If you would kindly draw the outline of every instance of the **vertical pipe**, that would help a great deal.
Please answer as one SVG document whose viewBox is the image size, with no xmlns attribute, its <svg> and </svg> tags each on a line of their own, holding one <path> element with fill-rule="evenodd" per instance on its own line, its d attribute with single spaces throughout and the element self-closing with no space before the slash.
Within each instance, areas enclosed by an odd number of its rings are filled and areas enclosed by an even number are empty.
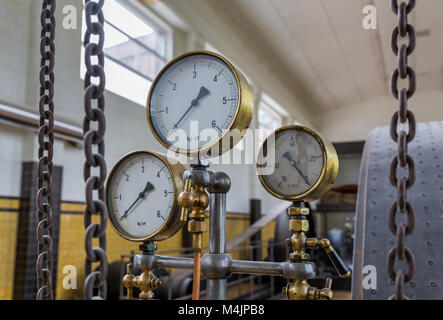
<svg viewBox="0 0 443 320">
<path fill-rule="evenodd" d="M 252 236 L 251 237 L 250 241 L 251 245 L 255 248 L 252 251 L 252 255 L 250 256 L 250 260 L 258 261 L 262 260 L 262 249 L 261 245 L 262 237 L 262 230 L 260 230 Z M 261 200 L 259 199 L 250 199 L 250 225 L 252 225 L 261 218 Z"/>
<path fill-rule="evenodd" d="M 226 193 L 211 193 L 210 198 L 210 206 L 209 251 L 210 254 L 226 254 Z M 207 298 L 210 300 L 226 300 L 227 296 L 227 279 L 207 279 Z"/>
</svg>

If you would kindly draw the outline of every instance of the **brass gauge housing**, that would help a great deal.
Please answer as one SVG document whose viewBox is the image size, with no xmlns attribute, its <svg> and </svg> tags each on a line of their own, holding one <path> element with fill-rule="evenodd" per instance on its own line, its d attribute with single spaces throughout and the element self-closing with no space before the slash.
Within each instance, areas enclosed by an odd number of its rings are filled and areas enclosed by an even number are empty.
<svg viewBox="0 0 443 320">
<path fill-rule="evenodd" d="M 240 141 L 244 134 L 244 130 L 249 127 L 253 113 L 253 97 L 251 89 L 245 77 L 226 59 L 220 55 L 209 51 L 195 51 L 182 54 L 171 61 L 161 70 L 154 80 L 149 93 L 147 103 L 147 121 L 151 131 L 159 142 L 166 148 L 187 155 L 197 154 L 201 157 L 215 157 L 231 149 Z M 185 138 L 178 142 L 169 136 L 181 131 L 185 133 Z M 198 123 L 198 132 L 194 136 L 192 127 L 193 123 Z M 213 135 L 205 136 L 202 130 L 212 130 Z"/>
<path fill-rule="evenodd" d="M 172 236 L 180 230 L 184 224 L 180 219 L 180 209 L 177 203 L 178 196 L 183 190 L 183 183 L 182 179 L 185 168 L 180 164 L 170 164 L 165 157 L 154 152 L 139 150 L 128 154 L 121 158 L 112 169 L 106 183 L 106 203 L 111 224 L 117 233 L 125 239 L 133 241 L 164 240 Z"/>
<path fill-rule="evenodd" d="M 333 185 L 337 176 L 339 167 L 338 157 L 335 149 L 332 144 L 321 137 L 318 133 L 307 127 L 300 125 L 290 125 L 278 129 L 266 139 L 261 147 L 257 163 L 257 171 L 259 179 L 264 188 L 271 194 L 279 199 L 291 201 L 312 201 L 321 198 Z"/>
</svg>

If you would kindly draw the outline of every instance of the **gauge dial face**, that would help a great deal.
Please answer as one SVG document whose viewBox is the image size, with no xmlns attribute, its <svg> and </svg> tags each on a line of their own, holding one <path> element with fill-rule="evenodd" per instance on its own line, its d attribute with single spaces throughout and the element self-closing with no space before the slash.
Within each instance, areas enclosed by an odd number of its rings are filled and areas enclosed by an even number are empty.
<svg viewBox="0 0 443 320">
<path fill-rule="evenodd" d="M 289 199 L 305 193 L 314 187 L 321 176 L 325 161 L 323 149 L 316 137 L 309 132 L 299 129 L 292 129 L 282 131 L 276 134 L 274 143 L 271 142 L 267 147 L 267 152 L 275 152 L 275 168 L 272 174 L 261 176 L 263 182 L 275 193 Z"/>
<path fill-rule="evenodd" d="M 145 240 L 156 235 L 166 224 L 170 218 L 173 211 L 175 192 L 174 179 L 172 173 L 162 159 L 151 153 L 143 152 L 138 152 L 124 157 L 114 168 L 109 178 L 107 190 L 107 202 L 109 214 L 112 223 L 118 232 L 124 236 L 133 240 Z"/>
<path fill-rule="evenodd" d="M 156 135 L 165 146 L 188 151 L 196 151 L 215 144 L 231 126 L 236 116 L 239 103 L 239 83 L 230 66 L 222 59 L 217 56 L 205 53 L 196 53 L 180 58 L 166 67 L 158 76 L 151 91 L 148 102 L 150 124 Z"/>
</svg>

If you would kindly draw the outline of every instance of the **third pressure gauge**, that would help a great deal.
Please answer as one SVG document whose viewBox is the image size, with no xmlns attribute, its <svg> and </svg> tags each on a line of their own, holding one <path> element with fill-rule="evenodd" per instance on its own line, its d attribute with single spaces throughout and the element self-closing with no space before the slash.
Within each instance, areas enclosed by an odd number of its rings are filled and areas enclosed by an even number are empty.
<svg viewBox="0 0 443 320">
<path fill-rule="evenodd" d="M 148 96 L 147 109 L 148 123 L 157 140 L 164 146 L 185 154 L 199 153 L 204 156 L 206 151 L 211 150 L 211 156 L 220 155 L 234 146 L 241 138 L 244 130 L 249 126 L 253 112 L 253 100 L 251 90 L 245 78 L 229 61 L 217 54 L 205 51 L 197 51 L 183 54 L 173 60 L 162 69 L 154 81 Z M 225 142 L 230 140 L 230 134 L 233 139 L 233 144 Z"/>
<path fill-rule="evenodd" d="M 163 240 L 173 235 L 183 226 L 184 222 L 180 221 L 179 210 L 176 200 L 183 187 L 182 179 L 184 168 L 181 164 L 171 165 L 161 156 L 155 153 L 147 151 L 135 151 L 123 157 L 113 168 L 108 178 L 106 186 L 106 202 L 111 223 L 117 232 L 123 237 L 131 241 Z"/>
<path fill-rule="evenodd" d="M 274 132 L 274 139 L 269 138 L 263 143 L 257 163 L 257 169 L 260 181 L 267 191 L 276 197 L 284 200 L 297 201 L 311 201 L 319 198 L 332 187 L 338 173 L 338 158 L 334 147 L 328 142 L 324 140 L 316 133 L 312 130 L 306 127 L 298 125 L 291 125 L 279 129 Z"/>
</svg>

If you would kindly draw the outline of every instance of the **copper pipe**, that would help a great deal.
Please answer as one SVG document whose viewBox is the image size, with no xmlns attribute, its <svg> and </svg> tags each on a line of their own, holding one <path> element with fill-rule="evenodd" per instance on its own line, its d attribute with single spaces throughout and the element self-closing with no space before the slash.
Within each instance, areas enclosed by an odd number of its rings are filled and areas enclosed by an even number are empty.
<svg viewBox="0 0 443 320">
<path fill-rule="evenodd" d="M 194 259 L 193 280 L 193 285 L 192 300 L 199 300 L 200 298 L 200 285 L 201 265 L 201 252 L 194 252 Z"/>
</svg>

